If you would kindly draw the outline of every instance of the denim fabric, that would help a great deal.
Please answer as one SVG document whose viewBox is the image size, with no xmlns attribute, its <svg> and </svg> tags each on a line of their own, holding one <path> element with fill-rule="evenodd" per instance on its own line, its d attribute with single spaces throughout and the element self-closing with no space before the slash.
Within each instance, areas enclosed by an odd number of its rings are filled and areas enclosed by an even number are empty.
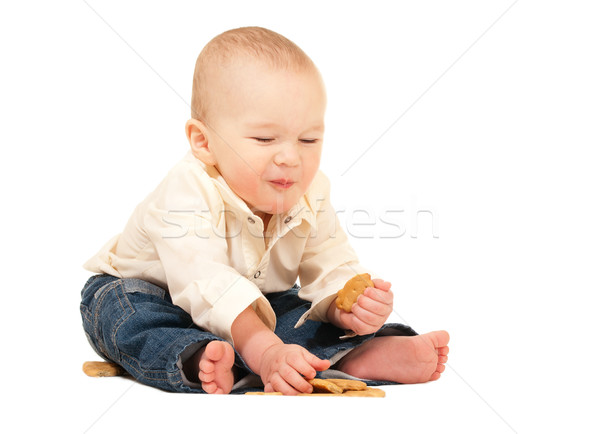
<svg viewBox="0 0 600 434">
<path fill-rule="evenodd" d="M 139 382 L 168 391 L 177 392 L 203 392 L 201 388 L 196 388 L 184 383 L 181 362 L 210 341 L 223 339 L 196 326 L 186 312 L 171 302 L 168 292 L 157 286 L 139 279 L 121 279 L 103 274 L 90 277 L 82 291 L 81 312 L 85 334 L 95 351 L 105 359 L 119 364 Z M 302 314 L 310 307 L 310 303 L 297 297 L 299 287 L 296 285 L 288 291 L 266 295 L 277 317 L 275 333 L 286 343 L 299 344 L 321 359 L 329 359 L 339 352 L 353 348 L 379 334 L 417 335 L 410 327 L 400 324 L 387 324 L 376 334 L 339 340 L 344 331 L 328 323 L 308 321 L 296 330 L 294 326 Z M 252 373 L 236 350 L 235 364 L 242 373 Z M 371 385 L 394 384 L 381 381 L 367 381 Z M 232 393 L 242 393 L 251 389 L 237 389 Z"/>
</svg>

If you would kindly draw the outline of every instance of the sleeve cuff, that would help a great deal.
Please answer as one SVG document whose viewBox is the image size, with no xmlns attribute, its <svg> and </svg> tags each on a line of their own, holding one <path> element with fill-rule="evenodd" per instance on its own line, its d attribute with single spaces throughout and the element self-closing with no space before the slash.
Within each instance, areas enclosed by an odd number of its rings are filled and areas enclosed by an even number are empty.
<svg viewBox="0 0 600 434">
<path fill-rule="evenodd" d="M 235 347 L 231 331 L 232 324 L 235 320 L 248 306 L 252 305 L 260 319 L 264 322 L 267 327 L 274 331 L 276 322 L 276 317 L 269 303 L 259 289 L 255 285 L 244 278 L 240 277 L 225 290 L 217 299 L 212 302 L 211 308 L 192 317 L 195 323 L 227 341 Z"/>
<path fill-rule="evenodd" d="M 320 298 L 312 302 L 311 308 L 302 315 L 293 328 L 297 328 L 304 324 L 307 320 L 311 320 L 323 322 L 329 322 L 327 318 L 327 312 L 330 305 L 336 298 L 338 289 L 333 289 L 325 294 Z M 333 291 L 333 294 L 330 294 L 331 291 Z"/>
<path fill-rule="evenodd" d="M 313 301 L 310 309 L 302 315 L 294 327 L 297 328 L 304 324 L 307 320 L 311 320 L 323 322 L 330 322 L 327 318 L 327 312 L 331 303 L 335 300 L 338 291 L 343 288 L 346 282 L 357 274 L 365 273 L 369 273 L 372 278 L 379 278 L 372 271 L 359 264 L 354 264 L 347 270 L 339 269 L 335 271 L 340 274 L 331 281 L 326 283 L 326 288 L 321 290 L 319 294 Z"/>
</svg>

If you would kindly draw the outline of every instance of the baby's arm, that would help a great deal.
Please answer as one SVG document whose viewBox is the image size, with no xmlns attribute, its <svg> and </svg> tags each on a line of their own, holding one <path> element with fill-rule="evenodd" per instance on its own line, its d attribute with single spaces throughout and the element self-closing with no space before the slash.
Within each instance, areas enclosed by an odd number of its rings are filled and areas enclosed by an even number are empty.
<svg viewBox="0 0 600 434">
<path fill-rule="evenodd" d="M 392 284 L 381 279 L 373 279 L 374 288 L 367 288 L 363 294 L 359 296 L 357 302 L 353 305 L 350 314 L 336 307 L 335 298 L 331 303 L 327 312 L 327 317 L 330 322 L 340 328 L 351 330 L 360 335 L 364 335 L 373 333 L 379 330 L 386 321 L 393 309 L 393 294 L 390 289 Z"/>
<path fill-rule="evenodd" d="M 235 320 L 232 326 L 231 331 L 235 347 L 252 371 L 259 374 L 265 386 L 265 392 L 280 392 L 284 394 L 311 393 L 312 387 L 304 378 L 313 379 L 317 370 L 323 370 L 329 368 L 329 361 L 319 359 L 301 346 L 290 344 L 285 344 L 259 318 L 251 306 L 241 313 Z"/>
</svg>

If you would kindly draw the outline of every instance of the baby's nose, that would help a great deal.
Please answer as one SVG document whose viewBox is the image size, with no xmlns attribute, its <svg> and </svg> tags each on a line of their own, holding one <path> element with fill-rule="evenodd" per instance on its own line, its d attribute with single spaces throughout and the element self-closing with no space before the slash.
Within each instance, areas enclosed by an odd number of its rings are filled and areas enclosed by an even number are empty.
<svg viewBox="0 0 600 434">
<path fill-rule="evenodd" d="M 300 163 L 300 159 L 299 148 L 296 144 L 290 143 L 283 144 L 275 155 L 274 160 L 275 164 L 278 165 L 296 166 Z"/>
</svg>

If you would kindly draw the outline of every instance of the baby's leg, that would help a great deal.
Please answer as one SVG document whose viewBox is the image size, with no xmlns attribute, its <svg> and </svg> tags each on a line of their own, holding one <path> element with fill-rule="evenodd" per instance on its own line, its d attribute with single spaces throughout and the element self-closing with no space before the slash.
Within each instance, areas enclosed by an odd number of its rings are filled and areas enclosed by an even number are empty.
<svg viewBox="0 0 600 434">
<path fill-rule="evenodd" d="M 368 341 L 351 351 L 338 362 L 337 369 L 362 379 L 391 381 L 399 383 L 422 383 L 439 379 L 447 361 L 449 334 L 445 331 L 437 331 L 415 336 L 386 336 L 376 337 Z"/>
<path fill-rule="evenodd" d="M 171 303 L 165 291 L 156 285 L 137 279 L 119 279 L 106 275 L 98 275 L 90 278 L 82 293 L 81 311 L 84 329 L 94 349 L 104 358 L 120 365 L 137 380 L 144 384 L 173 392 L 202 392 L 198 379 L 198 373 L 189 379 L 192 384 L 188 385 L 180 363 L 188 360 L 195 348 L 207 348 L 206 355 L 215 358 L 210 343 L 218 339 L 215 335 L 195 327 L 189 315 L 180 308 Z"/>
<path fill-rule="evenodd" d="M 228 394 L 232 389 L 234 382 L 233 366 L 235 357 L 234 349 L 228 342 L 214 340 L 210 342 L 204 347 L 195 353 L 183 366 L 186 377 L 191 380 L 196 378 L 201 381 L 203 390 L 208 393 L 215 394 Z"/>
</svg>

